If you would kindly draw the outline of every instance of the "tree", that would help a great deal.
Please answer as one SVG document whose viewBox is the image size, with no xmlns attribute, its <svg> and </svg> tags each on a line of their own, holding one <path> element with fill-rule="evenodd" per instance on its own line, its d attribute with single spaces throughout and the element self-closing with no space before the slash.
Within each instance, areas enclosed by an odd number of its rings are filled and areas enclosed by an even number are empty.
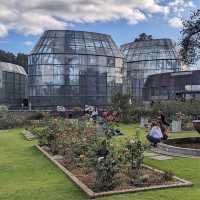
<svg viewBox="0 0 200 200">
<path fill-rule="evenodd" d="M 18 53 L 17 56 L 14 54 L 10 52 L 5 52 L 4 50 L 0 50 L 0 61 L 5 62 L 6 62 L 19 65 L 23 67 L 24 67 L 24 68 L 27 73 L 28 69 L 27 69 L 28 67 L 28 56 L 26 54 Z"/>
<path fill-rule="evenodd" d="M 117 93 L 112 96 L 112 105 L 113 109 L 119 113 L 120 115 L 120 119 L 121 117 L 122 122 L 128 123 L 130 120 L 131 109 L 130 100 L 130 96 L 127 94 Z"/>
<path fill-rule="evenodd" d="M 200 9 L 196 10 L 198 11 L 194 11 L 190 17 L 190 19 L 188 20 L 183 21 L 182 39 L 181 42 L 181 49 L 180 54 L 181 52 L 182 59 L 185 64 L 192 64 L 196 63 L 199 59 L 200 54 L 199 50 L 200 52 Z"/>
</svg>

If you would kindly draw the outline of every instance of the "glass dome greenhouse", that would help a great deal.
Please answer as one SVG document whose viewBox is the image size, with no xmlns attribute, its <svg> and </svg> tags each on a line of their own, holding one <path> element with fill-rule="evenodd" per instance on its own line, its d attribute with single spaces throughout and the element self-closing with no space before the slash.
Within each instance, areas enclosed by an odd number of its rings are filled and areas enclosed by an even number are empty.
<svg viewBox="0 0 200 200">
<path fill-rule="evenodd" d="M 128 43 L 121 46 L 121 50 L 124 55 L 126 59 L 127 65 L 127 82 L 129 92 L 134 99 L 142 99 L 142 90 L 145 82 L 148 76 L 154 74 L 166 72 L 171 72 L 180 71 L 180 62 L 175 45 L 172 40 L 168 39 L 152 39 L 152 37 L 145 34 L 141 34 L 134 42 Z"/>
<path fill-rule="evenodd" d="M 26 96 L 26 89 L 27 79 L 27 75 L 23 67 L 13 64 L 5 62 L 0 62 L 0 104 L 2 104 L 6 105 L 10 107 L 20 107 L 23 100 Z"/>
<path fill-rule="evenodd" d="M 29 101 L 31 101 L 33 107 L 45 107 L 52 108 L 56 106 L 64 106 L 70 108 L 76 106 L 81 107 L 85 105 L 102 106 L 106 106 L 110 104 L 113 93 L 122 90 L 122 85 L 124 74 L 124 70 L 123 57 L 115 43 L 109 35 L 98 33 L 78 31 L 68 30 L 51 30 L 43 32 L 44 33 L 32 51 L 28 58 L 29 62 Z"/>
</svg>

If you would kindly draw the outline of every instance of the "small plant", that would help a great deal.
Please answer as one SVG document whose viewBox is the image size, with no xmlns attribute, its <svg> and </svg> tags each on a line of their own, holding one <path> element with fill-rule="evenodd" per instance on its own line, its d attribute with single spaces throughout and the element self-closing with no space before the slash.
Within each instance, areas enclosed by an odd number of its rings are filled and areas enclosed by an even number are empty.
<svg viewBox="0 0 200 200">
<path fill-rule="evenodd" d="M 87 156 L 90 158 L 89 161 L 90 167 L 94 169 L 96 176 L 95 180 L 94 189 L 96 191 L 107 191 L 113 189 L 116 184 L 117 184 L 117 180 L 115 178 L 116 173 L 119 171 L 119 163 L 117 151 L 115 149 L 110 139 L 106 137 L 104 138 L 98 138 L 94 139 L 90 146 L 91 147 L 90 152 L 91 153 Z"/>
<path fill-rule="evenodd" d="M 94 186 L 96 191 L 107 191 L 113 189 L 113 188 L 116 184 L 116 181 L 114 177 L 115 175 L 119 170 L 118 164 L 117 160 L 112 156 L 114 155 L 109 155 L 105 157 L 99 157 L 97 161 L 96 170 L 96 177 L 95 186 Z"/>
<path fill-rule="evenodd" d="M 131 168 L 137 170 L 139 170 L 140 169 L 142 164 L 143 164 L 144 154 L 145 149 L 146 151 L 146 146 L 141 142 L 140 137 L 140 131 L 138 130 L 136 130 L 136 134 L 135 138 L 129 141 L 128 142 L 125 146 L 125 147 L 127 150 L 126 159 L 127 157 L 127 162 L 130 162 Z"/>
<path fill-rule="evenodd" d="M 169 171 L 165 171 L 163 174 L 162 179 L 165 181 L 172 181 L 173 180 L 173 176 L 174 176 L 173 172 Z"/>
<path fill-rule="evenodd" d="M 144 158 L 144 151 L 146 150 L 147 146 L 141 142 L 140 137 L 140 131 L 138 130 L 136 130 L 136 134 L 135 138 L 131 140 L 126 143 L 125 148 L 126 153 L 125 156 L 126 162 L 129 166 L 130 167 L 129 170 L 130 182 L 132 182 L 133 183 L 137 178 L 139 181 L 140 174 L 140 170 L 142 167 L 143 162 Z"/>
<path fill-rule="evenodd" d="M 144 175 L 140 176 L 136 176 L 133 180 L 132 178 L 131 183 L 135 186 L 139 187 L 143 187 L 146 182 L 148 181 L 149 177 L 148 175 Z"/>
</svg>

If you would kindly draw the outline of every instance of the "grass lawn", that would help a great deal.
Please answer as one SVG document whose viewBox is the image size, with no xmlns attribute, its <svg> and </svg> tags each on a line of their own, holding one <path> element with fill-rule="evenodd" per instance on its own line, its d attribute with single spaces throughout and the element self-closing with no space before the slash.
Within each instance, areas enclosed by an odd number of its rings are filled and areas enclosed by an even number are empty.
<svg viewBox="0 0 200 200">
<path fill-rule="evenodd" d="M 0 133 L 0 200 L 80 200 L 88 199 L 86 195 L 81 191 L 69 180 L 65 177 L 63 173 L 59 170 L 33 147 L 35 142 L 27 142 L 20 133 L 22 129 L 15 129 Z M 98 199 L 113 200 L 130 200 L 134 199 L 141 200 L 199 200 L 200 192 L 200 159 L 188 158 L 174 158 L 170 160 L 159 161 L 146 158 L 144 162 L 158 168 L 165 170 L 171 170 L 178 176 L 194 182 L 194 186 L 190 188 L 184 188 L 161 190 L 146 192 L 142 192 L 133 194 L 117 195 Z M 125 136 L 114 138 L 118 142 L 123 142 L 125 137 L 131 138 L 136 130 L 136 125 L 122 125 L 120 126 L 125 135 Z M 199 136 L 194 132 L 188 132 L 186 133 L 182 133 L 172 134 L 171 137 Z M 141 134 L 144 140 L 145 137 L 145 130 L 141 130 Z"/>
</svg>

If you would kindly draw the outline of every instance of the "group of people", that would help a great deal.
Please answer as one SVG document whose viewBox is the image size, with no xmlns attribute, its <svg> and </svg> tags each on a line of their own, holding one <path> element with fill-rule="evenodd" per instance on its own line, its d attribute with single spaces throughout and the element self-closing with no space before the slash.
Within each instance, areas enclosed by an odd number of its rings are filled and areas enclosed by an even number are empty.
<svg viewBox="0 0 200 200">
<path fill-rule="evenodd" d="M 96 122 L 98 116 L 98 112 L 97 108 L 92 106 L 86 105 L 85 106 L 85 113 L 89 115 L 91 119 L 93 119 L 94 122 Z"/>
<path fill-rule="evenodd" d="M 163 114 L 161 113 L 159 113 L 159 117 L 158 117 L 152 121 L 150 130 L 147 136 L 147 138 L 153 145 L 155 147 L 158 145 L 156 144 L 162 141 L 160 140 L 166 140 L 168 139 L 169 129 L 169 125 L 170 127 L 169 123 L 167 123 Z"/>
</svg>

